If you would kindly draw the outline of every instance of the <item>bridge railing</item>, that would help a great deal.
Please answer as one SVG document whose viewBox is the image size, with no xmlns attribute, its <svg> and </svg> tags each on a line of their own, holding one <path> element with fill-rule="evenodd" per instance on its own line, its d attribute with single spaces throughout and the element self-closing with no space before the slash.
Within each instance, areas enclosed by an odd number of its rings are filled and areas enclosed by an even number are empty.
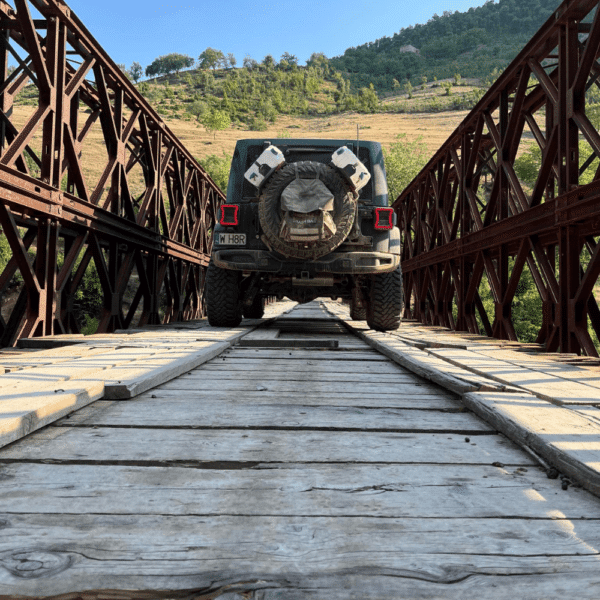
<svg viewBox="0 0 600 600">
<path fill-rule="evenodd" d="M 600 271 L 600 135 L 592 121 L 597 119 L 591 100 L 600 80 L 600 13 L 597 0 L 568 0 L 563 2 L 394 204 L 403 234 L 403 264 L 407 316 L 429 323 L 516 341 L 513 302 L 525 275 L 536 284 L 542 316 L 536 342 L 544 344 L 547 350 L 598 356 L 593 337 L 600 339 L 600 313 L 594 291 Z M 529 184 L 519 179 L 515 165 L 518 155 L 535 147 L 540 161 Z M 481 292 L 489 285 L 495 309 L 486 311 Z"/>
<path fill-rule="evenodd" d="M 5 301 L 0 324 L 0 345 L 11 345 L 17 338 L 77 331 L 81 328 L 74 311 L 87 275 L 94 266 L 99 278 L 102 309 L 98 331 L 107 332 L 134 324 L 197 318 L 203 315 L 203 281 L 211 246 L 211 233 L 222 192 L 62 0 L 0 0 L 0 224 L 13 254 L 0 277 L 0 295 L 5 296 L 21 280 L 19 297 L 9 307 Z"/>
</svg>

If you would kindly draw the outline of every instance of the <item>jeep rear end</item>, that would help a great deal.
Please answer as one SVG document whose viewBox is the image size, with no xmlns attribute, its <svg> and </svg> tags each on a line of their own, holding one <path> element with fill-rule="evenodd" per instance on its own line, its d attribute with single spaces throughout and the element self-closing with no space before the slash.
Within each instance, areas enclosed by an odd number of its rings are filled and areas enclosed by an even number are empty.
<svg viewBox="0 0 600 600">
<path fill-rule="evenodd" d="M 209 323 L 216 326 L 236 326 L 243 317 L 256 318 L 262 316 L 265 298 L 270 296 L 283 297 L 302 303 L 321 297 L 340 298 L 350 303 L 352 318 L 365 319 L 372 328 L 382 330 L 397 329 L 403 307 L 400 264 L 400 236 L 394 211 L 388 206 L 387 184 L 381 147 L 379 143 L 342 140 L 264 140 L 248 139 L 238 141 L 233 158 L 225 203 L 220 208 L 213 238 L 213 250 L 207 278 L 207 304 Z"/>
</svg>

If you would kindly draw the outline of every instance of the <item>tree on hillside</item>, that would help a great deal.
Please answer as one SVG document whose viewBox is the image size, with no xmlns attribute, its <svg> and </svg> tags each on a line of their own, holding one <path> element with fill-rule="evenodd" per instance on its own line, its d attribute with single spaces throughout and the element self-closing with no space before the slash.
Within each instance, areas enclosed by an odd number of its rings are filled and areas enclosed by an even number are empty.
<svg viewBox="0 0 600 600">
<path fill-rule="evenodd" d="M 178 72 L 183 69 L 192 67 L 194 64 L 194 60 L 191 56 L 176 53 L 172 53 L 167 55 L 161 56 L 154 60 L 145 70 L 146 76 L 156 76 Z"/>
<path fill-rule="evenodd" d="M 321 53 L 313 53 L 307 61 L 306 63 L 307 67 L 314 67 L 321 70 L 323 73 L 327 74 L 329 71 L 329 60 L 322 51 Z"/>
<path fill-rule="evenodd" d="M 218 67 L 224 66 L 226 60 L 225 56 L 222 51 L 214 49 L 209 47 L 201 53 L 198 59 L 200 68 L 203 69 L 212 68 L 214 72 Z"/>
<path fill-rule="evenodd" d="M 280 59 L 280 65 L 281 67 L 281 63 L 287 63 L 287 66 L 292 68 L 297 66 L 298 62 L 298 58 L 294 55 L 287 52 L 284 52 Z"/>
<path fill-rule="evenodd" d="M 262 62 L 262 65 L 268 70 L 273 68 L 277 65 L 272 55 L 268 54 L 264 58 Z"/>
<path fill-rule="evenodd" d="M 252 70 L 256 68 L 258 65 L 257 61 L 247 54 L 244 58 L 243 63 L 243 67 L 249 69 L 247 70 Z"/>
<path fill-rule="evenodd" d="M 216 131 L 226 130 L 231 124 L 230 118 L 227 112 L 216 109 L 212 109 L 204 113 L 201 121 L 208 133 L 214 132 L 214 137 L 216 140 Z"/>
<path fill-rule="evenodd" d="M 186 108 L 187 112 L 196 117 L 198 122 L 202 122 L 203 117 L 209 109 L 206 103 L 200 100 L 196 100 L 189 104 L 188 104 Z"/>
<path fill-rule="evenodd" d="M 376 92 L 372 83 L 368 88 L 364 87 L 360 89 L 359 94 L 359 106 L 361 112 L 370 113 L 376 112 L 378 105 L 379 100 Z"/>
<path fill-rule="evenodd" d="M 122 71 L 121 72 L 127 76 L 127 78 L 131 79 L 130 73 L 128 71 L 125 65 L 126 64 L 117 64 L 118 68 Z"/>
<path fill-rule="evenodd" d="M 231 68 L 235 68 L 236 64 L 237 64 L 237 60 L 233 53 L 229 53 L 227 56 L 227 59 L 226 59 Z"/>
<path fill-rule="evenodd" d="M 227 188 L 231 163 L 231 157 L 223 151 L 223 155 L 221 157 L 215 154 L 212 154 L 198 161 L 201 164 L 221 190 L 225 191 Z"/>
<path fill-rule="evenodd" d="M 427 162 L 429 155 L 427 148 L 421 136 L 414 141 L 408 141 L 407 134 L 401 134 L 396 137 L 397 141 L 391 144 L 389 151 L 383 150 L 384 155 L 389 192 L 389 201 L 391 205 L 400 194 L 417 175 Z"/>
<path fill-rule="evenodd" d="M 324 53 L 320 52 L 321 53 L 313 53 L 307 61 L 307 66 L 311 66 L 322 67 L 327 66 L 329 62 L 328 58 L 326 57 Z"/>
<path fill-rule="evenodd" d="M 152 77 L 157 76 L 163 74 L 161 66 L 158 64 L 156 60 L 145 68 L 145 75 L 148 77 Z"/>
<path fill-rule="evenodd" d="M 131 66 L 128 71 L 131 78 L 136 84 L 142 76 L 144 72 L 143 68 L 141 64 L 137 62 L 133 62 Z"/>
</svg>

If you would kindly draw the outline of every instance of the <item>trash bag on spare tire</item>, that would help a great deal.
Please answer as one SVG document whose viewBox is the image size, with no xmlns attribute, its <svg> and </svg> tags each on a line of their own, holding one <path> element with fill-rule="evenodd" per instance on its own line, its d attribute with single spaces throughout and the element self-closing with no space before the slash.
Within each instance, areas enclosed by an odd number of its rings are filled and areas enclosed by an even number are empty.
<svg viewBox="0 0 600 600">
<path fill-rule="evenodd" d="M 259 217 L 262 228 L 269 243 L 274 250 L 286 257 L 313 260 L 326 255 L 342 244 L 350 232 L 354 223 L 357 207 L 357 197 L 343 178 L 335 169 L 322 163 L 310 161 L 301 161 L 288 164 L 275 173 L 265 185 L 259 200 Z"/>
</svg>

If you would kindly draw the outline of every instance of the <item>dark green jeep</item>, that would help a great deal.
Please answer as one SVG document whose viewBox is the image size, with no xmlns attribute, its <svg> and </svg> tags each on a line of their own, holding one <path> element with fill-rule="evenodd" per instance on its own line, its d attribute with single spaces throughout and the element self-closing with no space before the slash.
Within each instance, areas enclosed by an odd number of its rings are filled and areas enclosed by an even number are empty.
<svg viewBox="0 0 600 600">
<path fill-rule="evenodd" d="M 243 318 L 259 318 L 263 315 L 265 298 L 270 296 L 287 297 L 301 304 L 319 297 L 341 298 L 349 302 L 352 319 L 365 319 L 372 329 L 383 330 L 398 329 L 403 305 L 400 259 L 400 236 L 394 211 L 388 206 L 388 192 L 382 151 L 379 142 L 312 139 L 247 139 L 238 141 L 234 153 L 225 203 L 220 206 L 213 238 L 213 249 L 206 282 L 206 298 L 209 323 L 214 326 L 237 326 Z"/>
</svg>

